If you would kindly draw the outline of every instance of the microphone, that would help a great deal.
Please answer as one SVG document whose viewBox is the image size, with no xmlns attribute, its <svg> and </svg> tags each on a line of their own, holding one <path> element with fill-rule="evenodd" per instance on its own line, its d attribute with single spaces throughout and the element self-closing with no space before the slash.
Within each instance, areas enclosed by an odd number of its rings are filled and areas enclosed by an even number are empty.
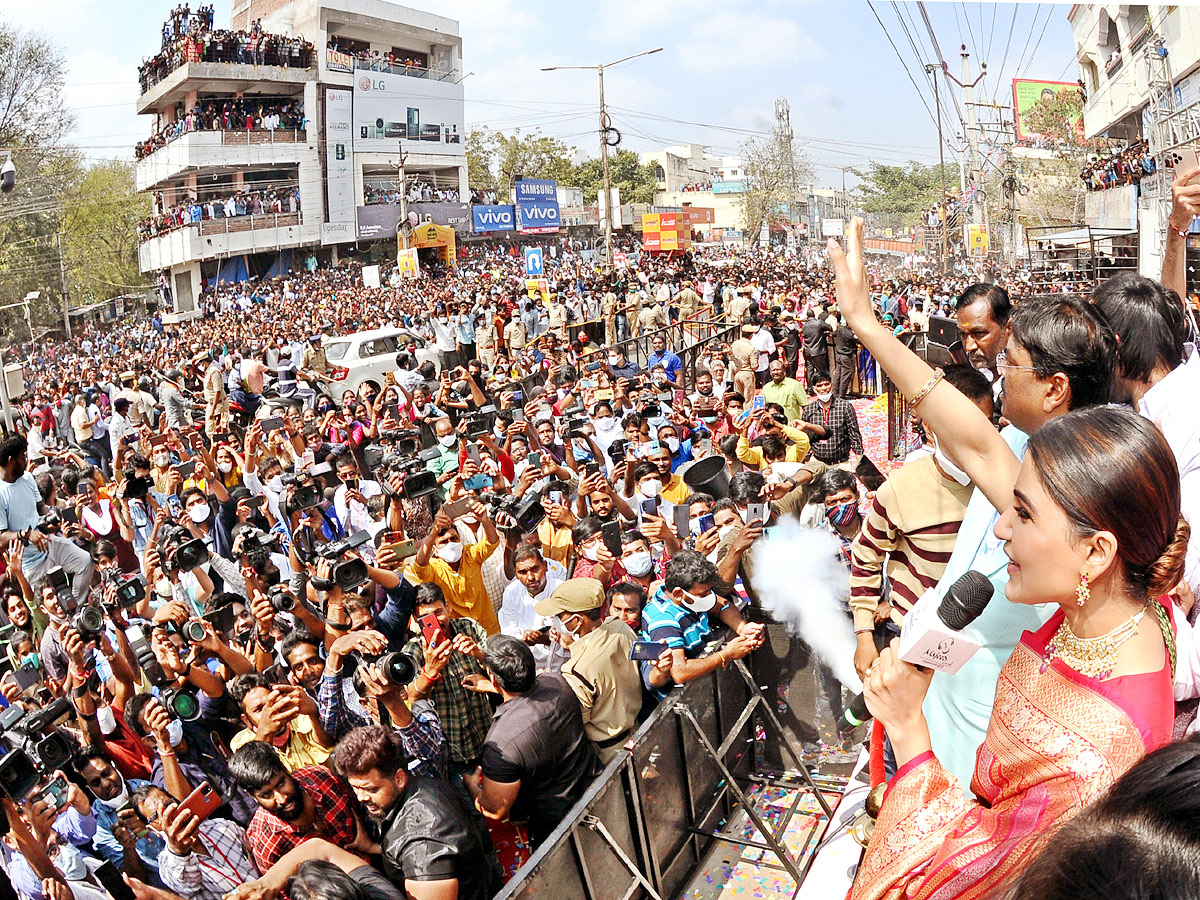
<svg viewBox="0 0 1200 900">
<path fill-rule="evenodd" d="M 940 602 L 932 589 L 926 592 L 906 615 L 901 630 L 899 656 L 903 661 L 953 674 L 979 649 L 980 644 L 962 633 L 982 612 L 994 594 L 994 585 L 985 575 L 973 570 L 969 570 L 952 584 Z M 860 692 L 851 702 L 838 723 L 839 732 L 846 733 L 871 719 L 864 697 Z"/>
</svg>

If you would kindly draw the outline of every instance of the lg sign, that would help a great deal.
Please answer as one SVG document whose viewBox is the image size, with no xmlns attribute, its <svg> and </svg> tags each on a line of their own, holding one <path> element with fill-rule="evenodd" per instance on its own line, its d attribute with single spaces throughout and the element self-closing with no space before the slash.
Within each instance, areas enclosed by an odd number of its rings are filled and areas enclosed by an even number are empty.
<svg viewBox="0 0 1200 900">
<path fill-rule="evenodd" d="M 386 82 L 382 79 L 374 80 L 368 76 L 363 76 L 359 82 L 359 87 L 361 91 L 366 92 L 373 90 L 381 91 L 385 91 L 387 88 Z"/>
</svg>

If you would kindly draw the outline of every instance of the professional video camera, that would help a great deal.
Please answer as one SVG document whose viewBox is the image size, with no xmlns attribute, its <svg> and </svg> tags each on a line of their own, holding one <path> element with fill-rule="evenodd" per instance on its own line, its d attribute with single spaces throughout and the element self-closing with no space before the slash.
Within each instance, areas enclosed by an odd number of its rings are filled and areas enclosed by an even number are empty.
<svg viewBox="0 0 1200 900">
<path fill-rule="evenodd" d="M 264 575 L 266 567 L 270 559 L 270 553 L 278 547 L 279 535 L 272 533 L 266 533 L 258 529 L 246 533 L 242 540 L 241 551 L 246 558 L 248 563 L 260 577 Z"/>
<path fill-rule="evenodd" d="M 345 592 L 351 590 L 368 580 L 367 564 L 360 559 L 354 558 L 340 559 L 348 551 L 369 543 L 371 539 L 369 532 L 362 530 L 339 540 L 325 544 L 317 552 L 320 557 L 334 563 L 330 571 L 330 580 Z"/>
<path fill-rule="evenodd" d="M 479 500 L 488 506 L 489 514 L 494 520 L 499 513 L 504 513 L 513 518 L 518 529 L 523 532 L 530 532 L 537 528 L 546 514 L 542 506 L 540 493 L 527 492 L 523 497 L 511 494 L 502 494 L 485 491 L 479 493 Z"/>
<path fill-rule="evenodd" d="M 66 698 L 58 698 L 39 710 L 26 711 L 15 704 L 0 712 L 0 740 L 9 750 L 0 761 L 0 794 L 19 803 L 37 783 L 41 775 L 63 767 L 70 760 L 72 753 L 71 746 L 63 735 L 55 731 L 48 734 L 42 733 L 66 719 L 74 712 L 71 704 Z"/>
<path fill-rule="evenodd" d="M 126 576 L 119 569 L 111 568 L 102 574 L 102 583 L 113 585 L 115 600 L 114 607 L 121 609 L 130 609 L 146 597 L 144 576 L 136 574 Z"/>
<path fill-rule="evenodd" d="M 387 475 L 401 475 L 405 478 L 401 494 L 405 499 L 414 500 L 436 493 L 438 489 L 435 473 L 426 470 L 426 464 L 440 455 L 438 448 L 430 448 L 407 456 L 397 453 L 385 453 L 381 459 L 379 468 L 384 471 L 385 477 L 380 479 L 384 493 L 390 495 L 396 494 L 388 482 Z"/>
<path fill-rule="evenodd" d="M 145 498 L 154 485 L 153 479 L 148 476 L 136 476 L 134 468 L 130 467 L 124 470 L 124 488 L 123 495 L 125 499 L 140 499 Z"/>
<path fill-rule="evenodd" d="M 397 429 L 395 430 L 381 430 L 378 435 L 378 440 L 382 442 L 390 442 L 395 452 L 405 456 L 415 455 L 421 450 L 421 434 L 420 429 Z"/>
<path fill-rule="evenodd" d="M 280 478 L 285 487 L 290 485 L 294 487 L 293 491 L 286 501 L 286 509 L 291 512 L 307 510 L 318 506 L 321 502 L 323 495 L 321 488 L 307 475 L 296 476 L 292 473 L 286 473 Z"/>
<path fill-rule="evenodd" d="M 614 465 L 619 464 L 625 461 L 627 456 L 627 449 L 626 451 L 627 441 L 623 438 L 619 438 L 611 442 L 608 449 L 608 454 L 611 461 Z"/>
<path fill-rule="evenodd" d="M 211 557 L 203 539 L 193 539 L 178 545 L 167 559 L 167 566 L 169 570 L 184 571 L 190 571 L 208 560 Z"/>
<path fill-rule="evenodd" d="M 39 518 L 35 526 L 36 529 L 44 534 L 59 534 L 63 520 L 59 510 L 51 506 L 46 513 Z"/>
<path fill-rule="evenodd" d="M 662 410 L 661 406 L 657 400 L 644 400 L 638 410 L 638 415 L 647 420 L 661 418 L 662 414 Z"/>
<path fill-rule="evenodd" d="M 497 410 L 492 403 L 475 410 L 468 411 L 463 418 L 465 422 L 468 440 L 476 440 L 491 433 Z"/>
</svg>

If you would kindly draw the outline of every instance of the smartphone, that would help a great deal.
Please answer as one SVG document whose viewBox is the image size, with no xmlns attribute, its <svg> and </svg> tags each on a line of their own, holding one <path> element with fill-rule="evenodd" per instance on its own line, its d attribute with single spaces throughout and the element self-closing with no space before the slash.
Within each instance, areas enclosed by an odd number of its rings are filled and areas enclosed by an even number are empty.
<svg viewBox="0 0 1200 900">
<path fill-rule="evenodd" d="M 35 794 L 31 801 L 44 800 L 51 804 L 55 810 L 60 811 L 68 805 L 68 790 L 69 786 L 64 776 L 59 775 L 53 779 L 44 787 Z"/>
<path fill-rule="evenodd" d="M 759 502 L 752 502 L 747 505 L 747 523 L 758 521 L 765 524 L 766 518 L 766 504 Z"/>
<path fill-rule="evenodd" d="M 603 368 L 605 364 L 602 362 L 594 362 L 596 363 L 591 363 L 585 366 L 585 370 L 589 372 L 594 372 L 599 370 Z"/>
<path fill-rule="evenodd" d="M 223 800 L 218 791 L 205 780 L 182 801 L 181 807 L 191 811 L 201 822 L 214 812 L 223 804 Z"/>
<path fill-rule="evenodd" d="M 78 524 L 78 511 L 76 507 L 61 507 L 58 511 L 63 520 L 70 524 Z"/>
<path fill-rule="evenodd" d="M 196 461 L 193 459 L 177 464 L 176 469 L 184 480 L 185 480 L 193 476 L 196 466 Z"/>
<path fill-rule="evenodd" d="M 156 448 L 165 445 L 169 439 L 169 435 L 163 434 L 155 434 L 149 440 L 149 446 L 152 448 Z"/>
<path fill-rule="evenodd" d="M 687 537 L 690 533 L 690 507 L 683 503 L 675 506 L 673 510 L 673 519 L 677 535 L 681 540 Z"/>
<path fill-rule="evenodd" d="M 699 518 L 699 529 L 701 534 L 707 533 L 715 527 L 715 520 L 713 514 L 705 514 Z"/>
<path fill-rule="evenodd" d="M 230 440 L 230 436 L 229 433 L 219 433 L 212 435 L 211 439 L 214 446 L 218 444 L 228 444 Z"/>
<path fill-rule="evenodd" d="M 513 408 L 513 421 L 522 423 L 526 421 L 526 418 L 524 410 L 520 408 Z"/>
<path fill-rule="evenodd" d="M 677 406 L 681 406 L 685 401 L 686 395 L 684 390 L 680 389 L 676 389 L 674 392 L 674 404 Z"/>
<path fill-rule="evenodd" d="M 751 409 L 754 410 L 761 410 L 765 408 L 765 397 L 760 393 L 753 398 Z"/>
<path fill-rule="evenodd" d="M 1196 149 L 1186 148 L 1181 148 L 1173 151 L 1172 156 L 1175 162 L 1175 167 L 1176 171 L 1191 167 L 1198 166 L 1198 157 Z"/>
<path fill-rule="evenodd" d="M 480 451 L 477 443 L 472 441 L 466 444 L 466 453 L 469 459 L 474 462 L 477 466 L 482 464 Z"/>
<path fill-rule="evenodd" d="M 135 894 L 130 886 L 126 884 L 117 868 L 110 861 L 105 861 L 93 870 L 93 874 L 113 900 L 136 900 Z"/>
<path fill-rule="evenodd" d="M 40 668 L 22 665 L 12 671 L 13 680 L 24 696 L 32 696 L 42 679 Z"/>
<path fill-rule="evenodd" d="M 560 490 L 553 490 L 548 492 L 548 497 L 553 505 L 562 506 L 565 500 L 564 493 Z"/>
<path fill-rule="evenodd" d="M 440 623 L 435 615 L 431 614 L 420 617 L 419 622 L 421 626 L 423 636 L 427 646 L 435 646 L 446 640 L 446 636 L 442 628 Z"/>
<path fill-rule="evenodd" d="M 417 551 L 416 545 L 414 541 L 410 539 L 391 543 L 384 543 L 380 545 L 379 550 L 390 550 L 398 560 L 403 560 L 415 555 Z"/>
<path fill-rule="evenodd" d="M 654 516 L 658 515 L 659 502 L 657 497 L 647 498 L 642 500 L 640 506 L 640 511 L 643 516 L 649 515 Z"/>
<path fill-rule="evenodd" d="M 283 427 L 286 421 L 281 417 L 268 417 L 257 421 L 264 437 Z"/>
<path fill-rule="evenodd" d="M 182 503 L 180 499 L 177 495 L 169 495 L 167 498 L 167 507 L 170 514 L 173 518 L 178 518 L 182 515 L 183 511 Z"/>
<path fill-rule="evenodd" d="M 597 402 L 603 400 L 611 401 L 615 395 L 611 388 L 606 388 L 602 389 L 597 389 L 592 399 Z"/>
<path fill-rule="evenodd" d="M 668 646 L 666 641 L 635 641 L 632 646 L 630 659 L 634 661 L 656 661 L 662 653 Z"/>
<path fill-rule="evenodd" d="M 616 559 L 620 559 L 622 550 L 621 535 L 621 526 L 619 521 L 612 521 L 604 524 L 601 529 L 602 541 L 610 553 Z"/>
<path fill-rule="evenodd" d="M 473 491 L 484 490 L 493 486 L 493 480 L 491 476 L 484 474 L 477 474 L 467 478 L 464 482 L 464 489 Z"/>
<path fill-rule="evenodd" d="M 541 453 L 537 451 L 529 453 L 526 460 L 528 465 L 531 466 L 540 467 L 541 463 Z"/>
<path fill-rule="evenodd" d="M 464 499 L 443 504 L 441 509 L 445 511 L 447 516 L 453 520 L 458 518 L 470 511 L 471 504 L 472 500 Z"/>
</svg>

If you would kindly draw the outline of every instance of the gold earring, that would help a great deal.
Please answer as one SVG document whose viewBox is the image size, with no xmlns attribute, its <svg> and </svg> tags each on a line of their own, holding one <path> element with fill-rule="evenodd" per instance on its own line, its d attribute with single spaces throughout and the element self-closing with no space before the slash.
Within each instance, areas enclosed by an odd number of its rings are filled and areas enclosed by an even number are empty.
<svg viewBox="0 0 1200 900">
<path fill-rule="evenodd" d="M 1090 598 L 1089 576 L 1085 573 L 1082 573 L 1076 591 L 1076 604 L 1081 607 L 1085 605 Z"/>
</svg>

